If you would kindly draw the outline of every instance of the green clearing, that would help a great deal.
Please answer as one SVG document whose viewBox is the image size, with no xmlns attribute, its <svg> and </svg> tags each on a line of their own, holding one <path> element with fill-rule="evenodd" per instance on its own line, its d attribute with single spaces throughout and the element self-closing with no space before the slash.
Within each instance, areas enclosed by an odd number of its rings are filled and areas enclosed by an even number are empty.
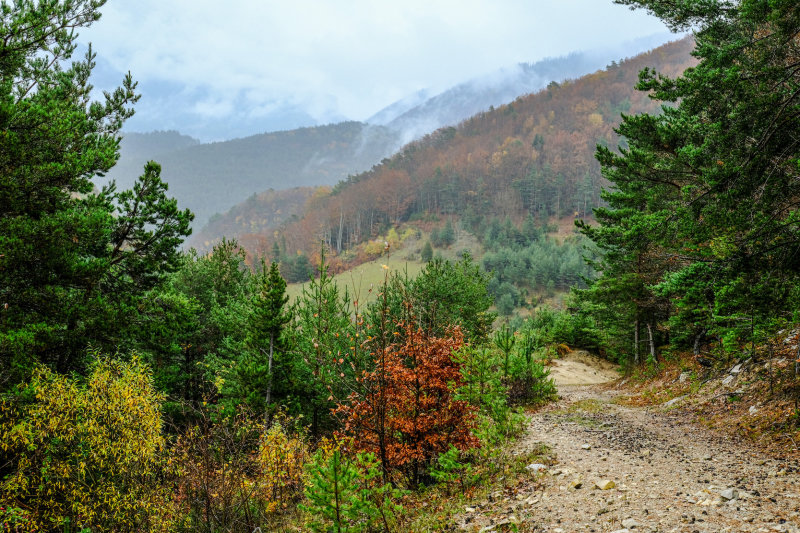
<svg viewBox="0 0 800 533">
<path fill-rule="evenodd" d="M 335 275 L 334 279 L 342 290 L 346 289 L 353 300 L 358 300 L 361 305 L 374 301 L 387 273 L 398 272 L 402 274 L 406 274 L 410 277 L 416 277 L 424 267 L 424 263 L 417 260 L 408 260 L 403 253 L 387 257 L 381 257 L 375 260 L 364 263 L 350 270 Z M 305 283 L 295 283 L 287 286 L 287 294 L 293 303 L 301 294 Z"/>
</svg>

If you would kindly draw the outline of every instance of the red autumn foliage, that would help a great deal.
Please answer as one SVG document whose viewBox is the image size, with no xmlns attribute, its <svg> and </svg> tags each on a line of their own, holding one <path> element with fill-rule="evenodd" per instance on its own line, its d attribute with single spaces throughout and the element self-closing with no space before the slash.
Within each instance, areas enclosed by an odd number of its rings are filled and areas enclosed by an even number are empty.
<svg viewBox="0 0 800 533">
<path fill-rule="evenodd" d="M 348 403 L 339 405 L 336 411 L 344 420 L 344 432 L 353 438 L 357 450 L 373 452 L 382 460 L 385 476 L 391 470 L 403 472 L 412 484 L 416 484 L 432 460 L 452 446 L 464 450 L 480 444 L 472 432 L 475 426 L 475 409 L 466 402 L 455 399 L 454 393 L 461 383 L 460 368 L 451 355 L 463 345 L 463 333 L 456 327 L 447 338 L 430 337 L 421 330 L 405 326 L 404 340 L 390 345 L 376 354 L 374 370 L 361 374 L 359 391 L 351 393 Z"/>
</svg>

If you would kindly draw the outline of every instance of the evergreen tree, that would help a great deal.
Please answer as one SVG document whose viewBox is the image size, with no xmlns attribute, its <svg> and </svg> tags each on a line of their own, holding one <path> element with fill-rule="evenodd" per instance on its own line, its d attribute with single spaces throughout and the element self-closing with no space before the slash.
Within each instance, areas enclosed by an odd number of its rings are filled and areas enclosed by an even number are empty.
<svg viewBox="0 0 800 533">
<path fill-rule="evenodd" d="M 421 257 L 422 261 L 426 263 L 432 260 L 433 256 L 433 251 L 430 240 L 426 242 L 422 249 L 421 253 Z"/>
<path fill-rule="evenodd" d="M 376 322 L 384 316 L 383 312 L 377 312 L 379 306 L 386 306 L 389 324 L 417 324 L 429 335 L 436 337 L 445 337 L 453 326 L 459 326 L 468 342 L 481 342 L 487 340 L 495 314 L 488 311 L 494 301 L 487 289 L 490 277 L 466 252 L 459 261 L 453 262 L 438 257 L 429 262 L 415 279 L 396 273 L 392 276 L 384 289 L 387 293 L 386 299 L 372 306 L 368 315 L 374 331 L 381 331 Z"/>
<path fill-rule="evenodd" d="M 250 353 L 246 342 L 251 310 L 251 294 L 259 289 L 253 283 L 254 278 L 244 264 L 244 254 L 237 242 L 224 239 L 207 255 L 199 256 L 193 249 L 182 255 L 180 268 L 158 287 L 147 294 L 137 314 L 133 316 L 128 341 L 130 347 L 143 352 L 154 371 L 155 382 L 161 390 L 168 393 L 169 400 L 165 405 L 165 411 L 172 416 L 183 410 L 182 403 L 187 401 L 197 405 L 208 398 L 213 391 L 210 386 L 214 384 L 225 400 L 229 398 L 243 399 L 242 389 L 261 393 L 255 406 L 263 409 L 265 377 L 236 375 L 236 362 L 244 362 L 244 356 Z M 246 379 L 248 385 L 240 389 L 241 382 Z"/>
<path fill-rule="evenodd" d="M 332 422 L 331 410 L 335 405 L 334 400 L 347 397 L 346 385 L 360 367 L 360 362 L 363 358 L 362 339 L 356 337 L 357 331 L 352 319 L 352 306 L 347 292 L 342 293 L 328 270 L 323 249 L 317 278 L 313 278 L 305 285 L 295 307 L 291 342 L 292 350 L 289 374 L 291 381 L 288 403 L 291 409 L 305 414 L 310 421 L 312 434 L 317 435 Z"/>
<path fill-rule="evenodd" d="M 660 17 L 675 30 L 695 29 L 697 65 L 675 80 L 645 69 L 640 75 L 639 89 L 651 91 L 654 98 L 667 103 L 660 115 L 625 116 L 618 131 L 629 144 L 617 153 L 598 146 L 597 157 L 614 189 L 605 196 L 611 208 L 596 211 L 601 228 L 586 230 L 606 254 L 602 264 L 603 277 L 595 287 L 607 287 L 631 306 L 627 319 L 634 323 L 644 317 L 652 357 L 657 327 L 680 333 L 672 339 L 698 342 L 708 331 L 720 336 L 752 336 L 798 307 L 800 210 L 796 207 L 800 191 L 800 146 L 795 139 L 800 123 L 800 73 L 796 67 L 800 52 L 800 5 L 792 1 L 744 0 L 737 2 L 719 0 L 703 1 L 617 0 L 621 4 L 645 8 Z M 616 305 L 606 299 L 594 301 L 602 306 Z"/>
<path fill-rule="evenodd" d="M 287 311 L 286 306 L 289 298 L 286 294 L 286 282 L 281 276 L 276 262 L 272 262 L 269 271 L 262 263 L 262 273 L 259 280 L 260 288 L 253 300 L 248 339 L 251 349 L 263 356 L 267 356 L 267 371 L 268 381 L 266 389 L 265 403 L 268 410 L 271 401 L 273 382 L 273 363 L 275 348 L 279 345 L 283 328 L 291 319 L 291 314 Z"/>
<path fill-rule="evenodd" d="M 84 369 L 83 353 L 88 345 L 115 346 L 144 293 L 178 265 L 177 246 L 190 232 L 191 213 L 178 210 L 175 200 L 168 199 L 158 164 L 148 163 L 132 191 L 117 192 L 112 185 L 96 191 L 91 179 L 109 170 L 118 159 L 119 129 L 132 112 L 131 106 L 138 98 L 130 74 L 124 78 L 122 87 L 106 94 L 103 102 L 92 101 L 89 79 L 95 61 L 91 48 L 84 59 L 62 68 L 76 50 L 76 28 L 85 27 L 98 19 L 103 0 L 78 0 L 69 2 L 4 2 L 0 7 L 0 306 L 0 374 L 13 382 L 25 377 L 36 362 L 42 361 L 61 372 Z"/>
</svg>

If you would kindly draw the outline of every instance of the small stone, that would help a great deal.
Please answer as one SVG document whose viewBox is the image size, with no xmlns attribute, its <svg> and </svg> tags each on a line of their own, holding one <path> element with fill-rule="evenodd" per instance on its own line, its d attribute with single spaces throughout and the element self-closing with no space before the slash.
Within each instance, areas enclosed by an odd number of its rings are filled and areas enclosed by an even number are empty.
<svg viewBox="0 0 800 533">
<path fill-rule="evenodd" d="M 738 499 L 739 495 L 738 491 L 735 489 L 727 489 L 720 492 L 720 497 L 725 501 Z"/>
<path fill-rule="evenodd" d="M 583 484 L 581 479 L 579 477 L 575 479 L 569 484 L 569 488 L 576 490 L 582 488 Z"/>
<path fill-rule="evenodd" d="M 589 450 L 591 449 L 591 445 L 587 444 L 583 444 L 581 447 L 581 449 L 585 450 Z"/>
<path fill-rule="evenodd" d="M 731 384 L 735 379 L 735 376 L 733 375 L 728 375 L 721 382 L 723 386 L 727 386 Z"/>
<path fill-rule="evenodd" d="M 599 480 L 595 481 L 595 486 L 601 490 L 609 490 L 615 488 L 616 484 L 613 480 L 604 479 L 606 480 Z"/>
<path fill-rule="evenodd" d="M 680 396 L 672 399 L 664 403 L 663 406 L 667 408 L 675 406 L 677 404 L 687 397 L 684 395 L 685 396 Z"/>
<path fill-rule="evenodd" d="M 735 365 L 730 371 L 729 373 L 732 374 L 738 374 L 740 373 L 742 368 L 742 363 Z"/>
<path fill-rule="evenodd" d="M 639 527 L 640 525 L 636 520 L 632 518 L 629 518 L 622 521 L 622 523 L 623 527 L 627 529 L 633 529 Z"/>
<path fill-rule="evenodd" d="M 757 406 L 751 406 L 748 411 L 751 416 L 755 415 L 758 411 L 759 410 L 755 407 Z"/>
<path fill-rule="evenodd" d="M 643 457 L 649 457 L 651 454 L 650 450 L 646 449 L 642 449 L 640 453 Z"/>
<path fill-rule="evenodd" d="M 526 466 L 526 469 L 532 472 L 536 472 L 543 471 L 547 469 L 547 466 L 543 464 L 539 463 L 533 463 Z"/>
<path fill-rule="evenodd" d="M 476 510 L 476 508 L 467 506 L 466 505 L 465 510 L 468 513 L 474 513 Z"/>
<path fill-rule="evenodd" d="M 684 383 L 689 379 L 690 375 L 690 373 L 688 372 L 682 372 L 679 377 L 678 380 L 679 383 Z"/>
<path fill-rule="evenodd" d="M 613 533 L 629 533 L 631 532 L 627 529 L 619 529 L 621 530 L 617 530 L 610 532 Z"/>
<path fill-rule="evenodd" d="M 708 461 L 712 460 L 713 456 L 709 454 L 705 454 L 702 458 L 704 461 Z"/>
</svg>

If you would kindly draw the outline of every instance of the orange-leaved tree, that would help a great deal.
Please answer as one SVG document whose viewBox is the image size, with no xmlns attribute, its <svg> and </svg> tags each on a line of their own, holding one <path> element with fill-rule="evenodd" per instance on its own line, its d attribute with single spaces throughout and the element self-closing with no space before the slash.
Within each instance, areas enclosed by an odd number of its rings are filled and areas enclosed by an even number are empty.
<svg viewBox="0 0 800 533">
<path fill-rule="evenodd" d="M 398 325 L 398 329 L 405 329 L 404 334 L 396 336 L 403 342 L 390 344 L 376 353 L 374 369 L 363 373 L 360 379 L 361 389 L 350 394 L 347 403 L 339 404 L 337 412 L 344 420 L 345 433 L 353 438 L 355 447 L 361 451 L 373 452 L 381 459 L 386 478 L 389 471 L 401 471 L 412 485 L 417 485 L 434 458 L 452 447 L 463 450 L 479 445 L 472 431 L 475 426 L 475 409 L 465 401 L 455 400 L 455 392 L 462 382 L 459 366 L 452 354 L 463 345 L 463 336 L 459 328 L 453 328 L 446 337 L 433 337 L 418 329 L 408 326 Z"/>
</svg>

